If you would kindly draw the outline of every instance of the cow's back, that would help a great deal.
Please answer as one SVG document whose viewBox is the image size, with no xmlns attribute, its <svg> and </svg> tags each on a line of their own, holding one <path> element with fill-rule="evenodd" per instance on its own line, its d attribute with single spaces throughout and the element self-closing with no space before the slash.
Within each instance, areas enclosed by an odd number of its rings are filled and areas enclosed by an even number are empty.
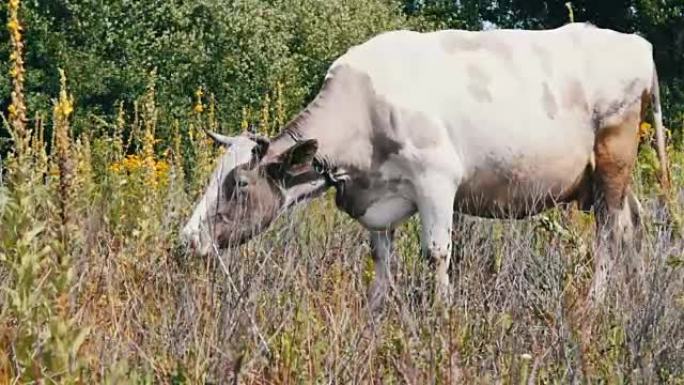
<svg viewBox="0 0 684 385">
<path fill-rule="evenodd" d="M 593 104 L 610 95 L 623 93 L 630 84 L 623 84 L 652 70 L 651 46 L 647 41 L 635 35 L 597 28 L 589 24 L 575 23 L 551 30 L 502 30 L 478 31 L 447 30 L 425 33 L 401 30 L 383 33 L 358 46 L 353 47 L 333 64 L 331 72 L 340 66 L 346 66 L 368 76 L 377 95 L 396 105 L 439 115 L 454 109 L 452 103 L 456 100 L 466 105 L 514 103 L 539 90 L 545 84 L 559 92 L 564 83 L 575 80 L 581 82 L 588 103 Z"/>
</svg>

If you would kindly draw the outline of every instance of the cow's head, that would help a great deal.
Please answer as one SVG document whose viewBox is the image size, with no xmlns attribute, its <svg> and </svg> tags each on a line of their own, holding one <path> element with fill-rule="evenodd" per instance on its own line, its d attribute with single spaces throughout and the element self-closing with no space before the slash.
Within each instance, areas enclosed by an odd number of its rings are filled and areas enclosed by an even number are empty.
<svg viewBox="0 0 684 385">
<path fill-rule="evenodd" d="M 212 133 L 208 133 L 211 138 L 227 148 L 211 177 L 208 187 L 182 231 L 182 238 L 193 253 L 201 255 L 206 255 L 216 249 L 223 249 L 242 244 L 265 230 L 281 212 L 293 204 L 322 192 L 325 187 L 325 178 L 314 170 L 313 159 L 317 149 L 317 142 L 313 140 L 298 141 L 278 154 L 269 152 L 269 139 L 246 134 L 234 138 Z"/>
</svg>

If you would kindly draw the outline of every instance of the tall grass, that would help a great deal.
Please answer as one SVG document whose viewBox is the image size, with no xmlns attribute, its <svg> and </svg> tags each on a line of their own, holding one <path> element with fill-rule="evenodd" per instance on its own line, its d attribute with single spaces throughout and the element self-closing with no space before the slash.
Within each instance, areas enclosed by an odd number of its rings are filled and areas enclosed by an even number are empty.
<svg viewBox="0 0 684 385">
<path fill-rule="evenodd" d="M 54 104 L 50 139 L 44 137 L 46 118 L 38 118 L 30 129 L 23 100 L 22 42 L 17 0 L 9 0 L 14 90 L 6 123 L 15 144 L 9 158 L 4 161 L 0 205 L 0 383 L 234 383 L 257 384 L 306 383 L 499 383 L 503 384 L 590 383 L 684 383 L 684 240 L 668 223 L 656 198 L 654 158 L 650 149 L 643 147 L 635 177 L 645 209 L 647 235 L 639 256 L 646 264 L 641 274 L 622 267 L 613 274 L 608 300 L 599 313 L 588 318 L 580 306 L 591 278 L 592 217 L 560 209 L 526 221 L 486 221 L 462 217 L 455 230 L 457 244 L 452 272 L 455 303 L 445 314 L 435 310 L 424 295 L 431 271 L 418 250 L 419 223 L 413 219 L 398 231 L 396 253 L 390 262 L 396 285 L 386 309 L 375 318 L 366 308 L 366 292 L 373 274 L 365 230 L 335 209 L 329 195 L 280 219 L 268 233 L 218 258 L 199 259 L 187 255 L 178 243 L 178 230 L 190 211 L 220 153 L 203 134 L 203 128 L 219 129 L 212 98 L 199 89 L 185 119 L 170 127 L 159 128 L 154 75 L 131 117 L 122 110 L 114 121 L 95 123 L 77 137 L 70 128 L 74 107 L 65 76 Z M 284 122 L 282 87 L 278 85 L 256 114 L 245 110 L 243 128 L 253 126 L 270 135 Z M 676 189 L 681 192 L 684 160 L 682 149 L 670 148 Z M 162 142 L 157 132 L 171 133 Z M 681 211 L 681 197 L 672 204 Z"/>
</svg>

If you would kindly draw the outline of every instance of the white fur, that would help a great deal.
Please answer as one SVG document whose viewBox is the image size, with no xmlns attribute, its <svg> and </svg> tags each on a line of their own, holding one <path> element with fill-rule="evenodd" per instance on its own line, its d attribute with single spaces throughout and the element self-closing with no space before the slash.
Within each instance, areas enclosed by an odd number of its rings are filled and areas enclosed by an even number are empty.
<svg viewBox="0 0 684 385">
<path fill-rule="evenodd" d="M 226 150 L 220 160 L 216 169 L 212 174 L 210 178 L 209 184 L 199 201 L 196 205 L 192 215 L 182 230 L 181 235 L 185 242 L 196 248 L 196 252 L 202 255 L 208 254 L 212 248 L 212 243 L 209 219 L 207 215 L 211 208 L 216 206 L 219 198 L 220 185 L 227 175 L 236 167 L 242 164 L 249 162 L 252 156 L 252 149 L 256 146 L 256 142 L 242 136 L 232 138 L 232 144 Z"/>
</svg>

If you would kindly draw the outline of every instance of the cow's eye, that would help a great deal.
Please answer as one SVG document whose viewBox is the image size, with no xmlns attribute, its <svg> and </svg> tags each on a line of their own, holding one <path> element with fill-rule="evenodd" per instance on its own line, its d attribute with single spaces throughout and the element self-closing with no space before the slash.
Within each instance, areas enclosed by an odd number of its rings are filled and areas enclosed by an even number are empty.
<svg viewBox="0 0 684 385">
<path fill-rule="evenodd" d="M 243 176 L 239 176 L 241 177 L 238 177 L 236 183 L 238 188 L 246 188 L 249 184 L 249 182 L 247 178 Z"/>
</svg>

